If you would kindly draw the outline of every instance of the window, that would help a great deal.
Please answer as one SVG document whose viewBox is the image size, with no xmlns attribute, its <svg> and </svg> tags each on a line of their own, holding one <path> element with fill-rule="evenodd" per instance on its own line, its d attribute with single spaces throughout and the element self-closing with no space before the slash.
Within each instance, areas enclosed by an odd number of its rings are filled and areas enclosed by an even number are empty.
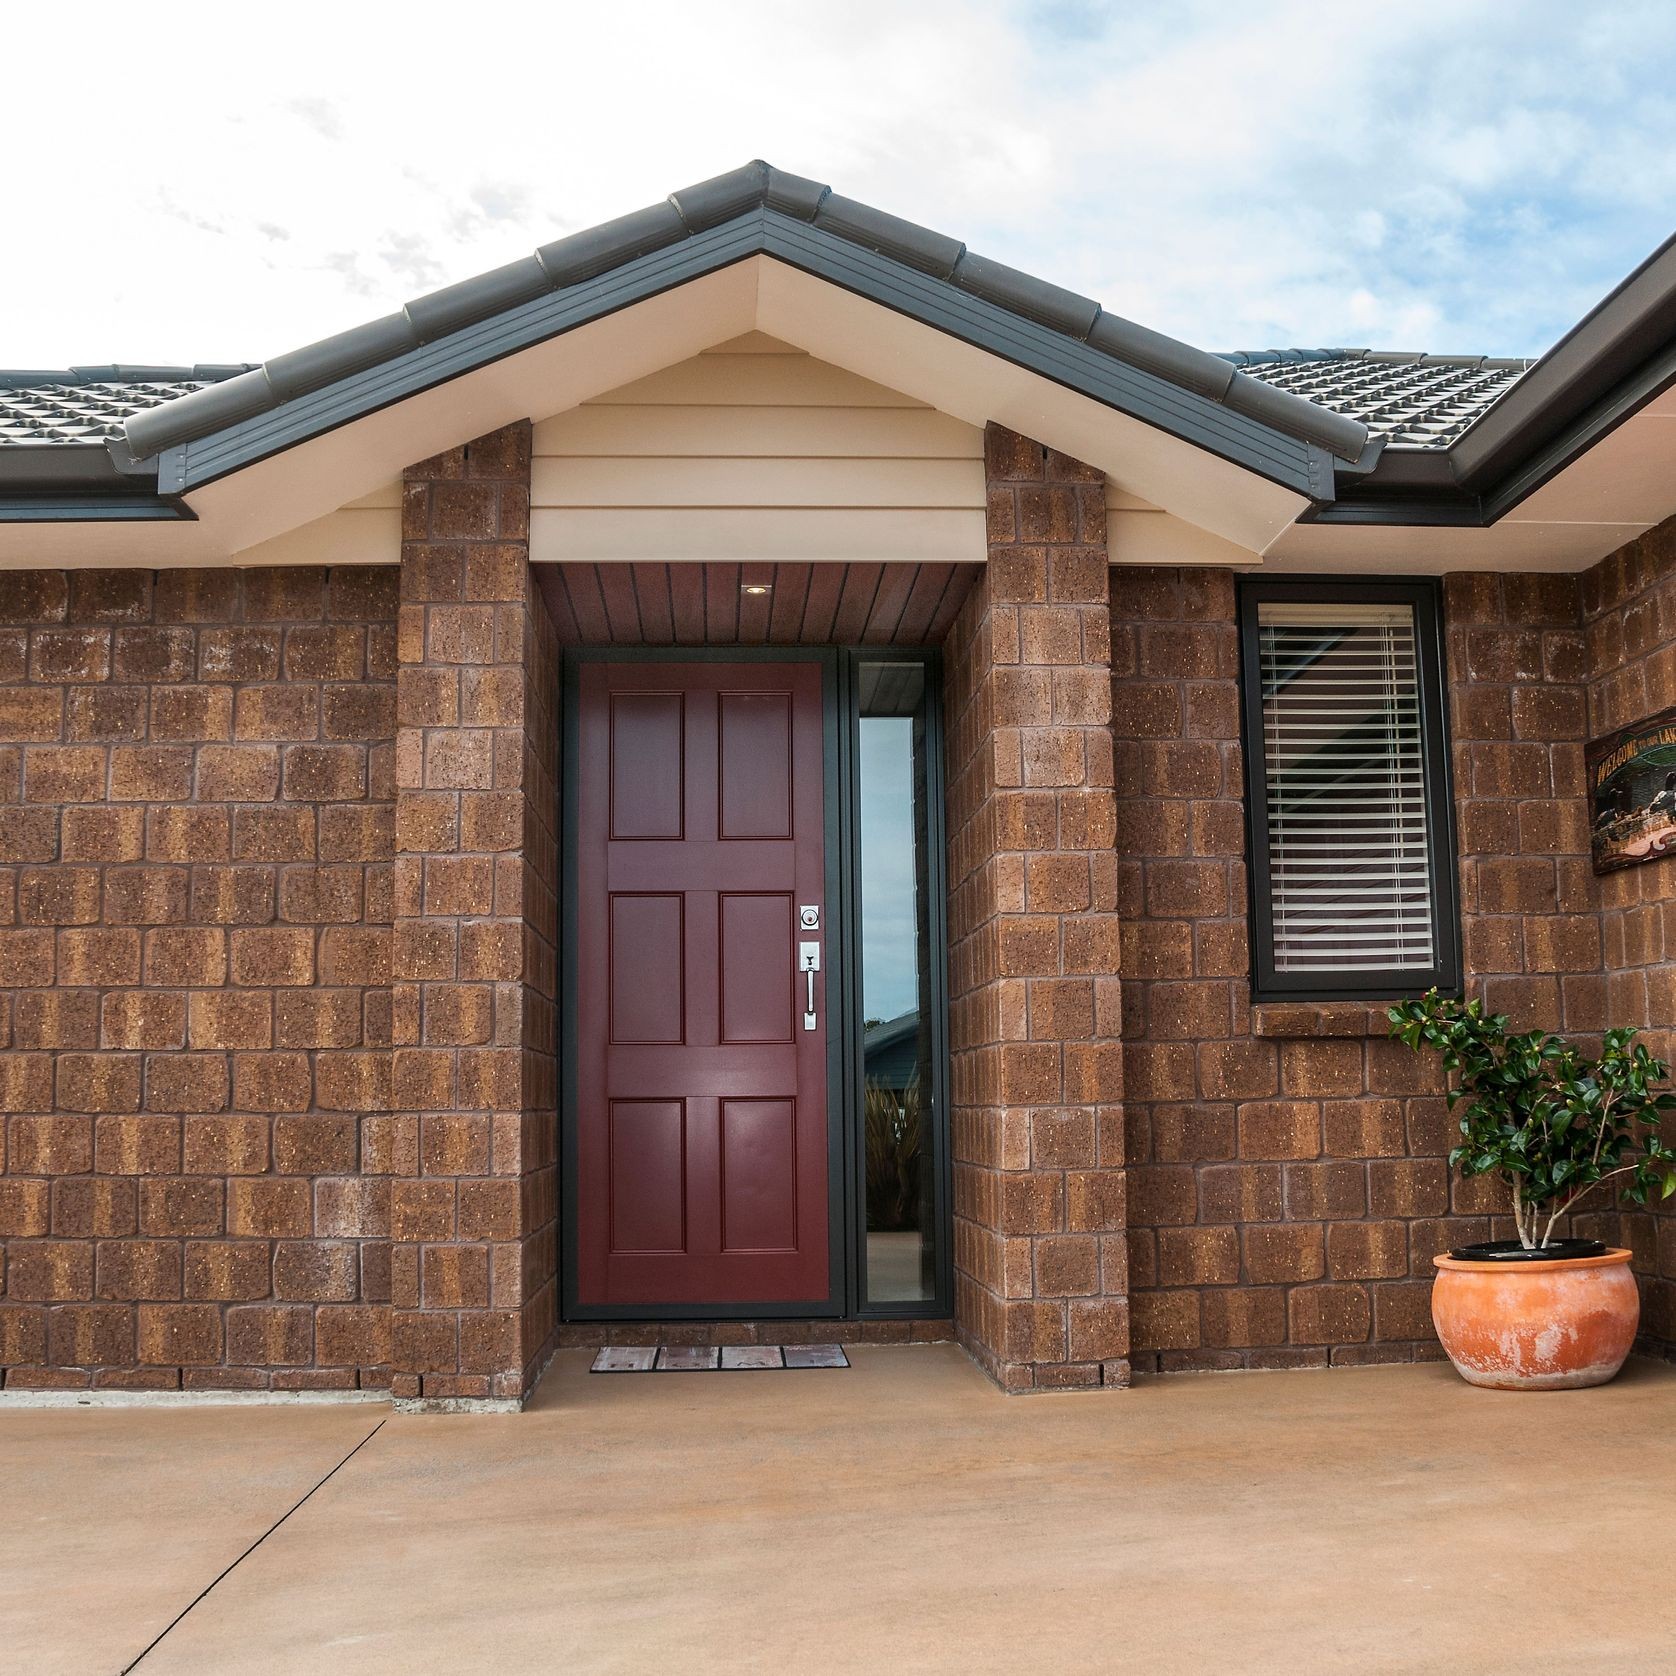
<svg viewBox="0 0 1676 1676">
<path fill-rule="evenodd" d="M 1257 999 L 1388 998 L 1459 984 L 1458 931 L 1436 585 L 1429 582 L 1336 582 L 1252 580 L 1241 585 L 1241 617 L 1254 992 Z"/>
<path fill-rule="evenodd" d="M 941 794 L 935 779 L 934 684 L 922 658 L 858 652 L 851 668 L 855 707 L 854 761 L 858 942 L 856 1015 L 860 1022 L 860 1307 L 869 1314 L 924 1314 L 939 1306 L 945 1262 L 938 1205 L 944 1193 L 940 1085 L 939 922 L 933 905 L 941 899 L 940 838 L 932 814 Z"/>
</svg>

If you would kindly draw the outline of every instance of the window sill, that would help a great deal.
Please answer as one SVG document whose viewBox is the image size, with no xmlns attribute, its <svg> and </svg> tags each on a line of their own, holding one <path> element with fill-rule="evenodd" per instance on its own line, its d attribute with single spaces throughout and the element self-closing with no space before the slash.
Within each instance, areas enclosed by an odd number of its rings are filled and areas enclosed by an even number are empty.
<svg viewBox="0 0 1676 1676">
<path fill-rule="evenodd" d="M 1347 1001 L 1324 1003 L 1290 1002 L 1259 1003 L 1252 1008 L 1252 1032 L 1256 1037 L 1279 1039 L 1325 1039 L 1329 1038 L 1384 1037 L 1389 1033 L 1388 1002 Z"/>
</svg>

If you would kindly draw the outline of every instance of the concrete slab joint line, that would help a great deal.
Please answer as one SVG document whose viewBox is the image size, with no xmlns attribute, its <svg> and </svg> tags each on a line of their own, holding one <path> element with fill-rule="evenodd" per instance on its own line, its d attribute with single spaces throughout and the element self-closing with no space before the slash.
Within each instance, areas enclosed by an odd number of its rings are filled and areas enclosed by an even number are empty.
<svg viewBox="0 0 1676 1676">
<path fill-rule="evenodd" d="M 225 1567 L 178 1613 L 169 1622 L 135 1658 L 122 1668 L 118 1676 L 129 1676 L 190 1613 L 303 1506 L 382 1430 L 388 1420 L 382 1419 L 302 1496 Z"/>
</svg>

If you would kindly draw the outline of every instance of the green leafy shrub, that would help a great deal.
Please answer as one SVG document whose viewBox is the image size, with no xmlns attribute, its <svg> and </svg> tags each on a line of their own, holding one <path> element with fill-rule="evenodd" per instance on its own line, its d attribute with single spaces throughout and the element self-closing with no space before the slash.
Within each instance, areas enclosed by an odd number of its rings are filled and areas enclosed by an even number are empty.
<svg viewBox="0 0 1676 1676">
<path fill-rule="evenodd" d="M 1481 1001 L 1441 997 L 1436 989 L 1390 1008 L 1391 1034 L 1414 1050 L 1436 1049 L 1452 1079 L 1446 1097 L 1453 1111 L 1465 1103 L 1458 1123 L 1462 1141 L 1450 1151 L 1450 1163 L 1467 1177 L 1496 1172 L 1508 1186 L 1519 1240 L 1527 1250 L 1552 1244 L 1556 1225 L 1595 1185 L 1620 1177 L 1625 1195 L 1637 1204 L 1676 1193 L 1676 1151 L 1662 1143 L 1660 1120 L 1676 1103 L 1676 1095 L 1656 1090 L 1668 1077 L 1667 1066 L 1636 1041 L 1633 1028 L 1606 1031 L 1598 1058 L 1590 1058 L 1567 1039 L 1541 1031 L 1509 1035 L 1506 1015 L 1485 1015 Z"/>
</svg>

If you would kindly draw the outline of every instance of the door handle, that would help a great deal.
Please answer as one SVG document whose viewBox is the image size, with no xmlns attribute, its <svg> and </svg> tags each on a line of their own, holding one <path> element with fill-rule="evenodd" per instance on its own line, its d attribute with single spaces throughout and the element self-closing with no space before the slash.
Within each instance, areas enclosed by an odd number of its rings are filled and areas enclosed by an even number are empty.
<svg viewBox="0 0 1676 1676">
<path fill-rule="evenodd" d="M 817 941 L 800 941 L 799 946 L 799 968 L 806 978 L 806 1000 L 803 1018 L 803 1030 L 814 1031 L 817 1027 L 815 991 L 815 973 L 821 969 L 821 944 Z"/>
</svg>

